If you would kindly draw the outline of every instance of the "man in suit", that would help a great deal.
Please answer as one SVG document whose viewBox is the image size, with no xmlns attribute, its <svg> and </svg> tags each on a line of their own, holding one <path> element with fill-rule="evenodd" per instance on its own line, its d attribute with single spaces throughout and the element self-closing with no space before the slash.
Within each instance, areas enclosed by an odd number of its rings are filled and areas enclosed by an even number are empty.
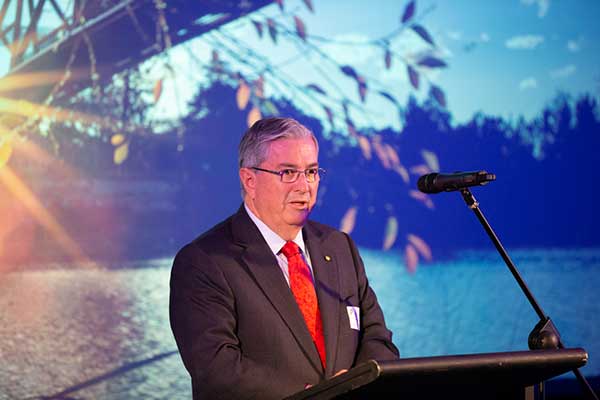
<svg viewBox="0 0 600 400">
<path fill-rule="evenodd" d="M 398 355 L 375 295 L 368 283 L 363 264 L 355 245 L 347 234 L 307 219 L 315 203 L 322 170 L 318 163 L 318 143 L 311 131 L 293 119 L 269 118 L 258 121 L 244 134 L 239 147 L 239 174 L 244 202 L 237 212 L 181 249 L 174 261 L 171 278 L 170 311 L 171 326 L 183 361 L 191 376 L 194 399 L 280 399 L 370 359 L 387 360 L 396 359 Z"/>
</svg>

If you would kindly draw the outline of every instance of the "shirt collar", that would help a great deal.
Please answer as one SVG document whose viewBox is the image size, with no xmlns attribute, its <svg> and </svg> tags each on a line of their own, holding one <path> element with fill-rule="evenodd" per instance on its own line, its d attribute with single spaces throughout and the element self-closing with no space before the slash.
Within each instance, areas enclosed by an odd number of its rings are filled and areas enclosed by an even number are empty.
<svg viewBox="0 0 600 400">
<path fill-rule="evenodd" d="M 273 253 L 277 256 L 284 245 L 287 242 L 271 229 L 250 210 L 248 206 L 244 203 L 245 209 L 251 219 L 257 227 Z M 297 244 L 301 250 L 303 254 L 306 254 L 305 245 L 302 234 L 302 230 L 301 229 L 293 240 L 293 242 Z"/>
</svg>

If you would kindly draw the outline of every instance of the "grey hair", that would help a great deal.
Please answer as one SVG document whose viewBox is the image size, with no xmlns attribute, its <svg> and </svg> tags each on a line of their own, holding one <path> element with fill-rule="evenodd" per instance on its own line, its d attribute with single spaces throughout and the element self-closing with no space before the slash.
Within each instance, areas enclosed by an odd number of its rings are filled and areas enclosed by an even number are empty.
<svg viewBox="0 0 600 400">
<path fill-rule="evenodd" d="M 312 131 L 294 119 L 290 118 L 284 118 L 273 117 L 261 119 L 255 122 L 244 134 L 240 142 L 238 150 L 238 160 L 239 168 L 247 168 L 259 166 L 268 156 L 270 143 L 276 140 L 284 138 L 311 138 L 315 144 L 317 152 L 319 148 L 317 139 Z M 245 194 L 244 187 L 241 184 L 242 194 L 242 198 Z"/>
<path fill-rule="evenodd" d="M 276 140 L 284 138 L 311 138 L 314 142 L 318 153 L 318 142 L 312 131 L 292 118 L 266 118 L 257 121 L 246 131 L 241 140 L 239 145 L 238 158 L 239 167 L 255 167 L 261 164 L 267 157 L 270 143 Z"/>
</svg>

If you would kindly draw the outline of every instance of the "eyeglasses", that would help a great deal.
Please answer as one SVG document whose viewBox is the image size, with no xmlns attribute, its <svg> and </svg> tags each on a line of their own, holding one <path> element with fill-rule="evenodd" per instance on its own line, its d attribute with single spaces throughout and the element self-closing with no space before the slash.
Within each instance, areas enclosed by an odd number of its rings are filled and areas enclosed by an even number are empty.
<svg viewBox="0 0 600 400">
<path fill-rule="evenodd" d="M 250 168 L 259 171 L 271 173 L 280 176 L 281 182 L 286 183 L 291 183 L 295 182 L 299 178 L 300 174 L 304 174 L 307 182 L 309 183 L 313 183 L 320 180 L 321 175 L 325 175 L 325 170 L 321 168 L 309 168 L 303 171 L 299 170 L 291 169 L 285 169 L 278 171 L 271 170 L 255 167 Z"/>
</svg>

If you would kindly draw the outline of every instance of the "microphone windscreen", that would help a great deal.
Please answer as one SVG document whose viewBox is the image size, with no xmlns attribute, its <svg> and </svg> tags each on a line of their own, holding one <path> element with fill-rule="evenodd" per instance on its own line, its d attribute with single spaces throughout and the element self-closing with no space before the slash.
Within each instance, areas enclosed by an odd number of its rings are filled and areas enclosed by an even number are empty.
<svg viewBox="0 0 600 400">
<path fill-rule="evenodd" d="M 435 179 L 438 175 L 438 173 L 429 173 L 431 174 L 427 174 L 420 177 L 417 183 L 418 190 L 424 193 L 436 193 L 440 192 L 440 190 L 436 190 L 434 185 L 435 181 Z"/>
</svg>

